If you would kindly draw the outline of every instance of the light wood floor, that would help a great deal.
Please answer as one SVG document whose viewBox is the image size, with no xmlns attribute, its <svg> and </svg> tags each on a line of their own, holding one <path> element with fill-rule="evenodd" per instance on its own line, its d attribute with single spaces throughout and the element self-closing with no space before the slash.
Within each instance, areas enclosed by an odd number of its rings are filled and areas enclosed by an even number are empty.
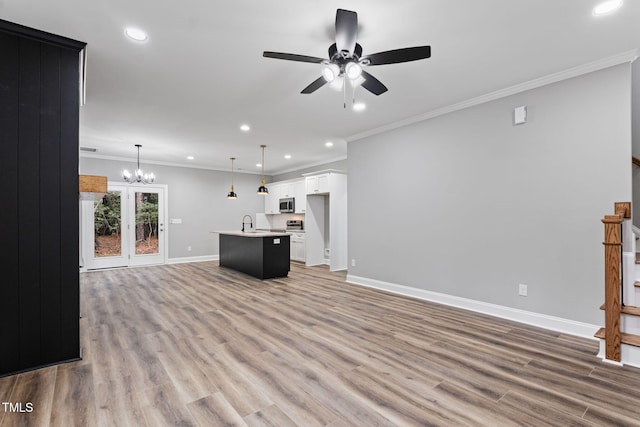
<svg viewBox="0 0 640 427">
<path fill-rule="evenodd" d="M 32 403 L 35 411 L 27 414 L 6 413 L 0 406 L 1 426 L 191 426 L 349 426 L 474 425 L 499 426 L 640 425 L 640 369 L 603 364 L 595 357 L 598 343 L 431 303 L 423 302 L 344 283 L 344 274 L 332 274 L 325 268 L 308 268 L 295 264 L 289 278 L 262 282 L 220 267 L 213 262 L 99 271 L 81 275 L 83 360 L 0 379 L 0 401 Z"/>
</svg>

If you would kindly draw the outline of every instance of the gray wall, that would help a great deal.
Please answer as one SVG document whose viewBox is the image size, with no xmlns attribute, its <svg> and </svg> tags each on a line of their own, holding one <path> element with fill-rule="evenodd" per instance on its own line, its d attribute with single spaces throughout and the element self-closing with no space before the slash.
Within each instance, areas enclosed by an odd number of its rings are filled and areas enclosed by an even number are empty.
<svg viewBox="0 0 640 427">
<path fill-rule="evenodd" d="M 633 156 L 640 159 L 640 61 L 636 60 L 632 65 L 632 148 Z M 632 207 L 633 215 L 633 224 L 640 227 L 640 167 L 632 166 L 633 178 L 633 203 Z"/>
<path fill-rule="evenodd" d="M 282 181 L 291 179 L 300 178 L 302 174 L 315 172 L 323 170 L 331 169 L 343 171 L 347 171 L 348 163 L 347 159 L 343 160 L 328 163 L 311 167 L 305 168 L 290 172 L 276 175 L 272 177 L 274 182 Z"/>
<path fill-rule="evenodd" d="M 264 198 L 255 193 L 260 183 L 260 175 L 234 173 L 235 190 L 239 199 L 229 200 L 225 197 L 230 188 L 231 178 L 230 172 L 148 164 L 142 165 L 144 170 L 153 171 L 156 176 L 156 184 L 168 184 L 168 218 L 182 218 L 182 224 L 169 224 L 168 258 L 174 258 L 219 255 L 218 236 L 209 231 L 240 229 L 243 215 L 248 213 L 255 219 L 256 212 L 264 212 Z M 134 169 L 136 163 L 90 158 L 80 158 L 80 174 L 107 175 L 110 181 L 122 183 L 121 173 L 124 168 Z M 188 246 L 192 246 L 192 252 L 187 251 Z"/>
<path fill-rule="evenodd" d="M 640 158 L 640 60 L 636 60 L 631 66 L 632 78 L 632 131 L 632 135 L 633 155 L 638 158 Z"/>
<path fill-rule="evenodd" d="M 603 229 L 600 219 L 613 211 L 613 202 L 631 199 L 631 156 L 630 65 L 624 64 L 473 107 L 353 142 L 348 143 L 349 182 L 349 258 L 357 260 L 356 267 L 350 267 L 348 274 L 594 324 L 602 324 L 602 315 L 598 308 L 603 303 Z M 528 123 L 517 126 L 512 125 L 513 108 L 521 105 L 528 106 Z M 518 283 L 528 284 L 528 297 L 518 297 Z"/>
</svg>

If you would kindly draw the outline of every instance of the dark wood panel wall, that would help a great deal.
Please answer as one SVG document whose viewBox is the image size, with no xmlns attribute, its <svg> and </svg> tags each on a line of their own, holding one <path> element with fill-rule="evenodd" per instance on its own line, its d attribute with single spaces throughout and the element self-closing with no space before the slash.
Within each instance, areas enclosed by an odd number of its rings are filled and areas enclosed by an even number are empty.
<svg viewBox="0 0 640 427">
<path fill-rule="evenodd" d="M 0 180 L 0 376 L 74 359 L 80 358 L 79 329 L 79 295 L 78 250 L 79 242 L 78 180 L 79 78 L 79 53 L 86 44 L 0 20 Z"/>
</svg>

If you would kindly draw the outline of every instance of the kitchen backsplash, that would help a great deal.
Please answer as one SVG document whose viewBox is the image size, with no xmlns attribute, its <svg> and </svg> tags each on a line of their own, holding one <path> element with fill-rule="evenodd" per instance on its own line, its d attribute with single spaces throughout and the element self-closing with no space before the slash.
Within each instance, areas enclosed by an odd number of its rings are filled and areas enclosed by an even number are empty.
<svg viewBox="0 0 640 427">
<path fill-rule="evenodd" d="M 304 225 L 305 214 L 283 214 L 267 215 L 263 213 L 256 213 L 256 228 L 265 229 L 286 229 L 286 220 L 303 220 L 303 227 Z"/>
</svg>

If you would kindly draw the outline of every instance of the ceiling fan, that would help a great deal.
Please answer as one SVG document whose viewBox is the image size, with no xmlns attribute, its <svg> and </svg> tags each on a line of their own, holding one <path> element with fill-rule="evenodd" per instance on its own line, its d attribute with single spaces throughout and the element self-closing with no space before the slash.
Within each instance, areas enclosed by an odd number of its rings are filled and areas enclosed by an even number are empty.
<svg viewBox="0 0 640 427">
<path fill-rule="evenodd" d="M 335 26 L 336 30 L 335 41 L 328 49 L 329 59 L 295 54 L 266 51 L 262 52 L 264 57 L 294 61 L 323 64 L 322 75 L 301 91 L 302 94 L 310 94 L 326 84 L 340 77 L 346 76 L 355 85 L 360 84 L 367 90 L 375 95 L 379 95 L 387 91 L 387 87 L 376 78 L 362 68 L 370 66 L 399 63 L 429 58 L 431 54 L 431 46 L 419 46 L 386 51 L 363 56 L 362 46 L 356 42 L 358 26 L 357 13 L 353 11 L 337 9 Z"/>
</svg>

